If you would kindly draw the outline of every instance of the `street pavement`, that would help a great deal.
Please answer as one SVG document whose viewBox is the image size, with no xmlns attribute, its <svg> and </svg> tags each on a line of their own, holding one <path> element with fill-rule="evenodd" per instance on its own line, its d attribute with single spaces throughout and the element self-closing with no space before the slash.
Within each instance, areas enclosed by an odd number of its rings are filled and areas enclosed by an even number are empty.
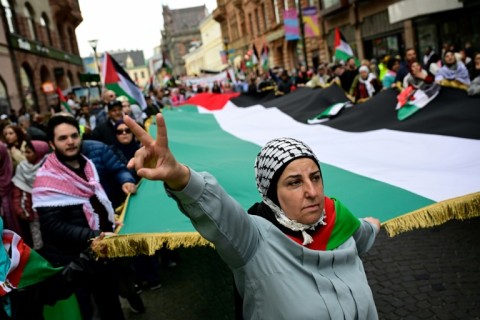
<svg viewBox="0 0 480 320">
<path fill-rule="evenodd" d="M 480 218 L 461 221 L 451 221 L 441 226 L 428 229 L 410 231 L 392 238 L 388 237 L 385 231 L 381 231 L 373 248 L 362 258 L 369 282 L 373 292 L 380 319 L 404 320 L 425 319 L 458 319 L 467 320 L 480 318 Z M 231 273 L 213 249 L 201 247 L 177 249 L 179 260 L 177 266 L 172 268 L 165 266 L 161 266 L 162 287 L 153 291 L 145 291 L 142 296 L 146 306 L 146 313 L 137 315 L 132 313 L 124 300 L 123 304 L 127 320 L 211 320 L 234 320 L 233 281 Z"/>
</svg>

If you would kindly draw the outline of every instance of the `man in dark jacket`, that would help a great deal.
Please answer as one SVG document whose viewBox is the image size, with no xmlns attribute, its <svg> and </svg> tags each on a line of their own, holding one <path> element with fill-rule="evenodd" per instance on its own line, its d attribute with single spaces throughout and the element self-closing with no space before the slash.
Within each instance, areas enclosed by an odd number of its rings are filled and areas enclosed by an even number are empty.
<svg viewBox="0 0 480 320">
<path fill-rule="evenodd" d="M 108 145 L 111 145 L 115 143 L 116 139 L 115 129 L 115 125 L 118 120 L 122 119 L 123 115 L 122 104 L 120 100 L 115 100 L 108 103 L 108 116 L 106 121 L 97 125 L 93 131 L 91 137 L 94 140 L 100 141 Z"/>
<path fill-rule="evenodd" d="M 92 162 L 80 153 L 81 141 L 78 122 L 72 117 L 59 115 L 50 119 L 48 126 L 47 135 L 50 145 L 54 152 L 48 156 L 44 164 L 37 174 L 32 193 L 33 206 L 39 214 L 44 245 L 42 253 L 54 267 L 65 266 L 78 257 L 89 245 L 91 240 L 99 236 L 102 232 L 111 233 L 114 227 L 114 210 L 100 183 L 96 169 Z M 84 318 L 89 319 L 92 315 L 92 311 L 88 295 L 92 295 L 98 310 L 101 319 L 125 319 L 118 296 L 118 282 L 119 270 L 115 263 L 106 260 L 103 264 L 99 264 L 81 292 L 77 292 L 77 296 Z"/>
<path fill-rule="evenodd" d="M 125 197 L 125 195 L 136 192 L 135 179 L 131 172 L 127 168 L 124 163 L 120 160 L 110 147 L 100 141 L 88 140 L 83 140 L 81 148 L 81 153 L 93 162 L 98 174 L 100 182 L 113 206 L 115 208 L 119 206 Z"/>
</svg>

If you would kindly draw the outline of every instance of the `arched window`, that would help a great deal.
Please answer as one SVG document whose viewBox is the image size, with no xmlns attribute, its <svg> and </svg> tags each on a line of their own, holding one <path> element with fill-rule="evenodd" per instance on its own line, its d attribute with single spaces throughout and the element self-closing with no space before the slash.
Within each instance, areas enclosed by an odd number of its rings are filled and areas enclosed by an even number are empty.
<svg viewBox="0 0 480 320">
<path fill-rule="evenodd" d="M 21 87 L 22 92 L 21 92 L 23 103 L 27 110 L 28 111 L 36 110 L 38 105 L 36 93 L 34 89 L 33 80 L 33 72 L 31 67 L 25 62 L 20 69 L 20 76 L 22 88 Z"/>
<path fill-rule="evenodd" d="M 35 15 L 33 9 L 29 3 L 25 3 L 24 13 L 27 21 L 27 23 L 31 38 L 34 40 L 37 40 L 38 38 L 35 26 Z"/>
<path fill-rule="evenodd" d="M 18 28 L 16 22 L 14 13 L 12 9 L 12 7 L 9 0 L 1 0 L 1 3 L 4 9 L 7 22 L 10 34 L 11 33 L 18 33 Z"/>
<path fill-rule="evenodd" d="M 57 28 L 60 41 L 61 49 L 67 51 L 65 37 L 65 33 L 63 27 L 63 25 L 59 24 L 57 24 Z"/>
<path fill-rule="evenodd" d="M 9 100 L 7 88 L 3 78 L 0 77 L 0 114 L 9 114 L 10 110 L 10 102 Z"/>
<path fill-rule="evenodd" d="M 48 17 L 46 13 L 44 13 L 46 12 L 42 13 L 40 20 L 40 24 L 42 27 L 44 31 L 47 36 L 48 43 L 51 47 L 53 44 L 50 28 L 50 25 Z"/>
<path fill-rule="evenodd" d="M 69 27 L 67 30 L 68 34 L 68 38 L 70 47 L 70 52 L 74 54 L 76 54 L 78 53 L 76 48 L 77 48 L 75 33 L 73 32 L 72 28 Z"/>
</svg>

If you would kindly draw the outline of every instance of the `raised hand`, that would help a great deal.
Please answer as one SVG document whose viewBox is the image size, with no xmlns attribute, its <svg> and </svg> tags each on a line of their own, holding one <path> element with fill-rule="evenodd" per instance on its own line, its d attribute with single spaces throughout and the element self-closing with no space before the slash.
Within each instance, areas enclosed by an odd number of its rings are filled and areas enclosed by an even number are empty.
<svg viewBox="0 0 480 320">
<path fill-rule="evenodd" d="M 128 168 L 135 168 L 138 176 L 151 180 L 159 180 L 163 181 L 172 189 L 177 190 L 181 190 L 187 185 L 190 175 L 189 169 L 185 166 L 177 161 L 171 152 L 168 146 L 167 130 L 163 116 L 160 114 L 156 114 L 157 134 L 155 140 L 139 125 L 132 119 L 128 115 L 124 116 L 124 122 L 132 131 L 143 146 L 135 154 L 134 158 L 130 159 L 128 164 Z"/>
</svg>

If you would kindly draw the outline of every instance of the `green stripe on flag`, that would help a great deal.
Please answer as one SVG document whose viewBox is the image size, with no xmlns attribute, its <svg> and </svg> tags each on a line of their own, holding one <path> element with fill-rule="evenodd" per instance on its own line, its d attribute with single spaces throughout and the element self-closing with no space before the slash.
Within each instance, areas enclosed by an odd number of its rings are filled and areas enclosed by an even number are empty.
<svg viewBox="0 0 480 320">
<path fill-rule="evenodd" d="M 197 171 L 207 171 L 214 175 L 227 192 L 240 203 L 243 208 L 247 209 L 255 202 L 259 201 L 260 197 L 256 189 L 253 164 L 261 146 L 239 139 L 221 129 L 213 115 L 190 112 L 182 112 L 182 108 L 164 111 L 167 126 L 170 148 L 178 160 Z M 435 202 L 417 195 L 409 191 L 326 164 L 322 164 L 322 169 L 326 195 L 337 198 L 358 217 L 373 216 L 385 221 Z M 136 195 L 131 196 L 129 202 L 121 234 L 171 232 L 189 232 L 195 231 L 188 218 L 181 214 L 175 202 L 167 197 L 162 183 L 143 179 Z M 150 133 L 155 136 L 156 128 L 154 124 L 150 128 Z"/>
</svg>

